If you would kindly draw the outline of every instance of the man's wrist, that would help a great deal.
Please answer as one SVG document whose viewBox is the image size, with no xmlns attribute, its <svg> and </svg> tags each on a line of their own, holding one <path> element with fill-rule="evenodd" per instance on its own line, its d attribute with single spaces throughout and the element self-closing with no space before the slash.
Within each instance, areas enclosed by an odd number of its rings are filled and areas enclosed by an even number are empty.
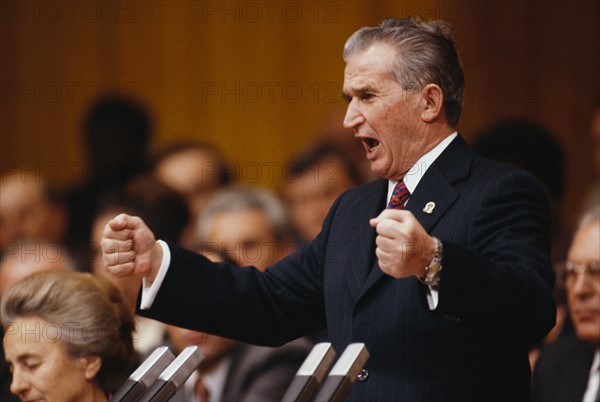
<svg viewBox="0 0 600 402">
<path fill-rule="evenodd" d="M 153 248 L 149 274 L 145 276 L 145 279 L 150 286 L 155 280 L 157 276 L 163 261 L 163 248 L 159 241 L 155 241 Z"/>
<path fill-rule="evenodd" d="M 140 307 L 143 310 L 150 308 L 161 286 L 169 267 L 171 259 L 171 253 L 168 245 L 163 240 L 159 240 L 155 243 L 161 248 L 160 254 L 156 254 L 151 264 L 158 262 L 159 266 L 158 270 L 154 274 L 150 274 L 142 279 L 142 291 Z M 154 267 L 153 264 L 151 270 L 154 271 Z"/>
<path fill-rule="evenodd" d="M 442 269 L 443 243 L 437 238 L 433 236 L 434 246 L 434 251 L 432 259 L 428 265 L 425 268 L 424 276 L 420 278 L 421 282 L 429 286 L 434 288 L 439 286 L 440 277 L 440 273 Z"/>
</svg>

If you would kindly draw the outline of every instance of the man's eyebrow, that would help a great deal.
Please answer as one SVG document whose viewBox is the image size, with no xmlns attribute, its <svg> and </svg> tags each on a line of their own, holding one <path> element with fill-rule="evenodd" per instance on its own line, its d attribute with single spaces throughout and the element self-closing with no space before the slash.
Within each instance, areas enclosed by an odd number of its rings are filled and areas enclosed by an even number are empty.
<svg viewBox="0 0 600 402">
<path fill-rule="evenodd" d="M 360 86 L 356 87 L 350 89 L 352 93 L 362 94 L 367 92 L 371 92 L 375 90 L 375 88 L 372 84 L 368 83 L 365 83 Z M 351 96 L 347 91 L 343 90 L 342 93 L 342 97 L 351 97 Z"/>
<path fill-rule="evenodd" d="M 358 87 L 350 89 L 352 93 L 359 95 L 370 92 L 374 92 L 374 88 L 372 85 L 368 84 L 363 84 L 365 85 Z M 346 101 L 350 101 L 352 99 L 352 95 L 351 95 L 346 91 L 342 91 L 341 94 L 342 98 L 346 100 Z"/>
<path fill-rule="evenodd" d="M 373 85 L 367 83 L 355 88 L 354 91 L 360 93 L 369 92 L 374 90 L 374 89 Z"/>
</svg>

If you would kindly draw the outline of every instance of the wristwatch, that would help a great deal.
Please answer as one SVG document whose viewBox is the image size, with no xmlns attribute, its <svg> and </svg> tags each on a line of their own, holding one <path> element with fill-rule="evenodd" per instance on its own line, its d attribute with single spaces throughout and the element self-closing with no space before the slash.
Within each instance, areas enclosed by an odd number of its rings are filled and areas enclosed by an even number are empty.
<svg viewBox="0 0 600 402">
<path fill-rule="evenodd" d="M 425 268 L 425 276 L 422 280 L 423 283 L 431 287 L 438 287 L 440 280 L 440 272 L 442 269 L 443 244 L 437 237 L 432 237 L 435 243 L 435 247 L 433 257 L 431 261 Z"/>
</svg>

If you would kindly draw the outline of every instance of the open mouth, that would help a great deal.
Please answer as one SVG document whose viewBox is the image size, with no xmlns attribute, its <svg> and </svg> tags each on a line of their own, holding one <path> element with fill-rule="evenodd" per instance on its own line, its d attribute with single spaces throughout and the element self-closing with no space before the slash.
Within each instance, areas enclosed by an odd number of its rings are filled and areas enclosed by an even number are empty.
<svg viewBox="0 0 600 402">
<path fill-rule="evenodd" d="M 363 143 L 367 149 L 367 151 L 374 151 L 379 145 L 379 141 L 371 138 L 362 139 Z"/>
</svg>

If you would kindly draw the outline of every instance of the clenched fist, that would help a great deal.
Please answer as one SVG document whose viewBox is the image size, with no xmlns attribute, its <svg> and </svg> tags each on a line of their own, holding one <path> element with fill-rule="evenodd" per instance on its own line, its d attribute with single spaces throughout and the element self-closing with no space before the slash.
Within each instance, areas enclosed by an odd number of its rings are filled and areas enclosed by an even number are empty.
<svg viewBox="0 0 600 402">
<path fill-rule="evenodd" d="M 429 235 L 410 211 L 404 210 L 386 209 L 378 216 L 370 220 L 370 225 L 375 228 L 377 233 L 376 242 L 376 254 L 381 270 L 392 277 L 401 278 L 413 275 L 423 278 L 425 274 L 425 268 L 432 259 L 435 249 L 435 241 Z"/>
<path fill-rule="evenodd" d="M 156 240 L 155 236 L 142 219 L 125 214 L 121 214 L 108 222 L 104 229 L 101 242 L 102 258 L 109 272 L 117 277 L 131 276 L 139 278 L 145 278 L 152 283 L 155 278 L 162 260 L 162 249 Z"/>
</svg>

